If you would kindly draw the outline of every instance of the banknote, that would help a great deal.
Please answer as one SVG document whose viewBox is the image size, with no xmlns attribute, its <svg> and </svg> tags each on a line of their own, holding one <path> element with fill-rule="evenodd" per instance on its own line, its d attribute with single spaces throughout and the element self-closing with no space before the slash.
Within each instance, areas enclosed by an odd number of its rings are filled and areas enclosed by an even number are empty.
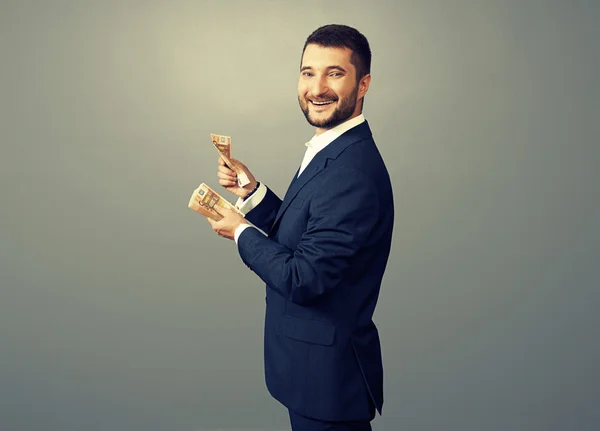
<svg viewBox="0 0 600 431">
<path fill-rule="evenodd" d="M 189 201 L 188 206 L 191 209 L 207 217 L 209 217 L 217 221 L 221 220 L 223 217 L 218 212 L 219 208 L 222 207 L 228 208 L 241 214 L 237 208 L 204 183 L 203 183 L 196 189 L 195 189 Z"/>
<path fill-rule="evenodd" d="M 243 187 L 251 182 L 248 177 L 244 171 L 233 163 L 231 159 L 231 137 L 222 135 L 212 134 L 211 132 L 211 139 L 213 144 L 222 158 L 225 162 L 227 166 L 235 172 L 237 176 L 238 186 Z"/>
</svg>

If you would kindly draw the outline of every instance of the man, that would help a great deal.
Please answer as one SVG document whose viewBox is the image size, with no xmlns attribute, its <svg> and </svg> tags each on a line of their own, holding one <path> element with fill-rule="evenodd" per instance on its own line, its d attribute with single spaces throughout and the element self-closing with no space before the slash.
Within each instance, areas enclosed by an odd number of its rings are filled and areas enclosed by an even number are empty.
<svg viewBox="0 0 600 431">
<path fill-rule="evenodd" d="M 341 25 L 327 25 L 316 30 L 307 39 L 302 53 L 298 91 L 299 104 L 308 122 L 316 128 L 316 134 L 307 145 L 305 157 L 282 202 L 270 189 L 258 182 L 245 165 L 238 161 L 233 161 L 247 173 L 251 184 L 238 188 L 236 174 L 220 158 L 218 174 L 220 184 L 239 197 L 237 205 L 246 218 L 230 210 L 219 210 L 224 217 L 220 222 L 208 221 L 219 235 L 235 240 L 243 262 L 266 283 L 266 308 L 264 342 L 265 380 L 270 393 L 288 408 L 293 430 L 370 430 L 376 408 L 381 415 L 383 400 L 383 373 L 379 336 L 372 319 L 390 250 L 394 215 L 391 184 L 386 168 L 362 114 L 362 106 L 371 81 L 370 69 L 371 53 L 367 39 L 355 29 Z M 269 234 L 264 235 L 256 227 Z"/>
</svg>

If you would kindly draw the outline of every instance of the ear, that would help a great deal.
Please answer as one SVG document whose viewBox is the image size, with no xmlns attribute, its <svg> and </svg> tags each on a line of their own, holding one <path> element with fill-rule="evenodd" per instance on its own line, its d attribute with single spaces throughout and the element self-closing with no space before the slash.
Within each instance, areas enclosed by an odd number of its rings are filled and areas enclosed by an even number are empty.
<svg viewBox="0 0 600 431">
<path fill-rule="evenodd" d="M 357 95 L 359 99 L 365 96 L 368 91 L 370 85 L 371 79 L 371 74 L 366 74 L 366 75 L 362 77 L 358 84 L 358 95 Z"/>
</svg>

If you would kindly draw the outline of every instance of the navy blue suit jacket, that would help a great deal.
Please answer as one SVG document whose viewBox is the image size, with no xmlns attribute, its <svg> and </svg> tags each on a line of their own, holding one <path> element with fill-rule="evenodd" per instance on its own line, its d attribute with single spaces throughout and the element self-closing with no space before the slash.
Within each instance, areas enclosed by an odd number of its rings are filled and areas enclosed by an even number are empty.
<svg viewBox="0 0 600 431">
<path fill-rule="evenodd" d="M 238 240 L 238 249 L 243 262 L 266 283 L 266 310 L 264 340 L 264 360 L 266 384 L 271 394 L 288 408 L 299 414 L 317 419 L 333 421 L 372 419 L 371 399 L 380 414 L 383 402 L 383 371 L 379 336 L 372 319 L 390 250 L 394 215 L 392 189 L 388 173 L 366 121 L 343 134 L 318 153 L 299 177 L 295 176 L 282 202 L 269 188 L 263 201 L 245 217 L 268 234 L 268 238 L 252 227 L 244 230 Z"/>
</svg>

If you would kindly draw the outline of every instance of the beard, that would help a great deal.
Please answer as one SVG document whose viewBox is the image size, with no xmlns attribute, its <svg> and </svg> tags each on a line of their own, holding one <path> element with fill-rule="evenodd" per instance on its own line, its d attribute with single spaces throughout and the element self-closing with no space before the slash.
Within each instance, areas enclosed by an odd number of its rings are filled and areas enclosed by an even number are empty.
<svg viewBox="0 0 600 431">
<path fill-rule="evenodd" d="M 330 129 L 342 123 L 352 116 L 356 108 L 358 89 L 357 85 L 347 97 L 338 100 L 338 105 L 332 114 L 327 118 L 319 119 L 311 118 L 309 110 L 309 106 L 311 102 L 304 98 L 304 103 L 300 96 L 298 98 L 301 109 L 306 119 L 311 126 L 326 129 Z"/>
</svg>

